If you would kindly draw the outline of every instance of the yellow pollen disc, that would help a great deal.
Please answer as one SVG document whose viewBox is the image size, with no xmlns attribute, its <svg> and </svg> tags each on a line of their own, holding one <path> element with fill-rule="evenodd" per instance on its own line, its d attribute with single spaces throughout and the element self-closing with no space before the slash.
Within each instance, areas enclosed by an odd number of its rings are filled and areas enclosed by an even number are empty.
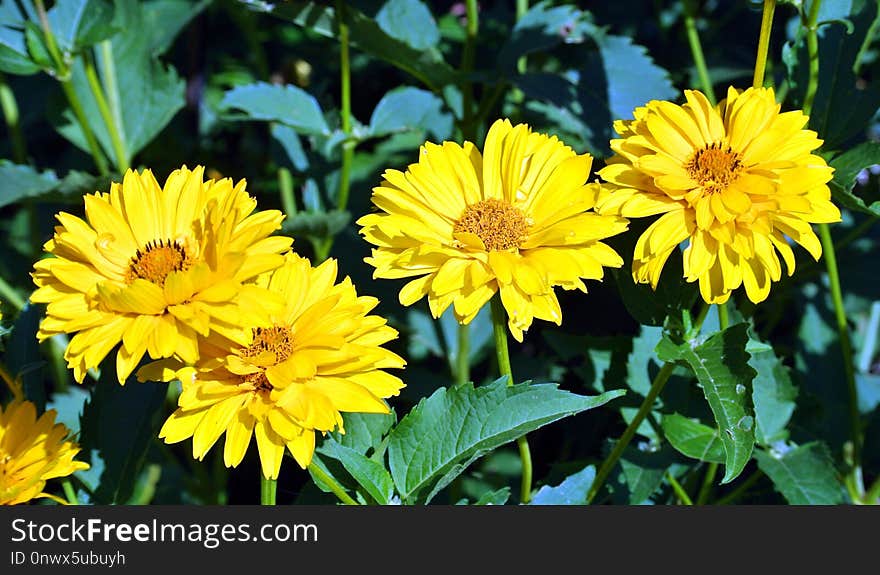
<svg viewBox="0 0 880 575">
<path fill-rule="evenodd" d="M 175 271 L 183 271 L 189 268 L 192 263 L 183 246 L 178 242 L 159 240 L 149 242 L 143 250 L 137 250 L 129 265 L 126 275 L 126 282 L 130 283 L 136 279 L 144 279 L 163 287 L 168 274 Z"/>
<path fill-rule="evenodd" d="M 714 143 L 698 151 L 685 163 L 685 168 L 691 178 L 701 185 L 707 193 L 715 193 L 723 190 L 738 177 L 743 168 L 740 154 L 734 151 L 728 146 L 723 148 L 720 143 Z"/>
<path fill-rule="evenodd" d="M 521 210 L 503 201 L 495 199 L 488 199 L 468 206 L 454 227 L 454 233 L 471 233 L 480 238 L 488 251 L 502 251 L 519 246 L 526 237 L 528 230 L 528 223 Z"/>
<path fill-rule="evenodd" d="M 253 342 L 246 348 L 241 351 L 241 357 L 254 357 L 262 354 L 268 352 L 274 353 L 276 357 L 276 363 L 280 363 L 286 360 L 290 355 L 292 351 L 293 339 L 290 329 L 284 326 L 274 326 L 270 328 L 253 328 Z"/>
</svg>

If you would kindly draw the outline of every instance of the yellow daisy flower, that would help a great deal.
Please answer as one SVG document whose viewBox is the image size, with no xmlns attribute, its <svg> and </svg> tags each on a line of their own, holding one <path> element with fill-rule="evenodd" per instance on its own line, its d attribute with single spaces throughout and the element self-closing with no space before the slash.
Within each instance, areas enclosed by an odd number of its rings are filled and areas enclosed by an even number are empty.
<svg viewBox="0 0 880 575">
<path fill-rule="evenodd" d="M 59 333 L 75 333 L 64 354 L 78 382 L 82 382 L 87 370 L 97 366 L 117 344 L 116 369 L 119 382 L 123 384 L 146 352 L 154 359 L 176 356 L 190 364 L 198 359 L 198 337 L 236 328 L 240 305 L 252 308 L 259 295 L 242 283 L 280 265 L 293 240 L 269 234 L 278 229 L 284 216 L 276 210 L 253 213 L 257 202 L 246 193 L 244 179 L 234 185 L 230 179 L 203 181 L 203 167 L 190 170 L 184 167 L 172 173 L 162 188 L 149 170 L 125 173 L 122 184 L 114 183 L 109 192 L 84 196 L 86 221 L 62 211 L 56 216 L 61 225 L 56 227 L 54 237 L 44 245 L 46 251 L 56 256 L 36 262 L 33 277 L 37 287 L 30 301 L 48 304 L 47 317 L 42 321 L 38 335 L 40 341 Z"/>
<path fill-rule="evenodd" d="M 56 411 L 51 409 L 37 418 L 36 406 L 31 402 L 15 400 L 4 409 L 0 405 L 0 505 L 13 505 L 27 502 L 35 498 L 47 497 L 56 500 L 60 499 L 43 491 L 47 480 L 67 476 L 78 470 L 89 469 L 88 463 L 73 460 L 80 449 L 73 441 L 64 441 L 70 432 L 63 424 L 55 423 Z"/>
<path fill-rule="evenodd" d="M 687 239 L 689 243 L 683 253 L 684 277 L 689 282 L 698 281 L 703 299 L 709 303 L 725 303 L 733 290 L 744 284 L 748 298 L 757 304 L 768 297 L 771 282 L 781 279 L 780 254 L 790 276 L 795 270 L 795 257 L 788 240 L 794 240 L 818 260 L 822 246 L 809 224 L 840 221 L 840 211 L 830 201 L 829 181 L 833 170 L 822 158 L 811 153 L 823 144 L 815 132 L 804 129 L 809 118 L 800 111 L 781 112 L 771 88 L 750 88 L 741 93 L 730 87 L 726 99 L 713 108 L 701 91 L 685 91 L 686 104 L 680 106 L 667 101 L 653 101 L 635 111 L 633 120 L 614 123 L 620 138 L 610 142 L 615 155 L 598 174 L 615 187 L 600 203 L 599 212 L 638 218 L 663 214 L 641 235 L 634 250 L 633 280 L 657 286 L 663 266 L 674 249 Z"/>
<path fill-rule="evenodd" d="M 600 184 L 586 184 L 593 159 L 587 154 L 579 155 L 556 138 L 533 132 L 524 123 L 513 127 L 508 120 L 498 120 L 490 127 L 482 155 L 471 142 L 434 144 L 428 142 L 421 148 L 418 163 L 411 164 L 405 172 L 386 170 L 382 184 L 373 190 L 372 202 L 384 213 L 369 214 L 357 220 L 364 238 L 377 247 L 366 261 L 376 267 L 374 278 L 414 278 L 402 288 L 398 297 L 403 305 L 411 305 L 427 294 L 432 316 L 438 317 L 452 304 L 457 321 L 467 325 L 490 298 L 498 291 L 509 318 L 508 328 L 519 342 L 535 317 L 561 324 L 561 311 L 553 286 L 587 291 L 582 279 L 602 279 L 605 267 L 619 267 L 623 263 L 618 254 L 600 240 L 624 231 L 628 221 L 620 217 L 594 214 L 591 210 L 600 194 Z"/>
<path fill-rule="evenodd" d="M 398 394 L 403 385 L 399 378 L 381 370 L 404 367 L 405 360 L 380 346 L 398 336 L 382 317 L 367 314 L 379 303 L 374 297 L 359 296 L 348 278 L 336 284 L 337 264 L 332 259 L 313 269 L 306 259 L 290 253 L 283 266 L 257 280 L 284 303 L 283 310 L 264 324 L 252 324 L 224 346 L 213 340 L 203 342 L 201 358 L 195 367 L 174 371 L 170 361 L 157 362 L 140 369 L 137 377 L 147 380 L 181 379 L 183 386 L 177 409 L 162 426 L 159 437 L 172 444 L 193 437 L 193 456 L 201 461 L 220 436 L 225 433 L 224 461 L 227 467 L 238 466 L 255 435 L 264 477 L 277 479 L 285 446 L 304 469 L 310 464 L 315 445 L 315 432 L 344 431 L 340 412 L 386 413 L 390 410 L 382 399 Z"/>
</svg>

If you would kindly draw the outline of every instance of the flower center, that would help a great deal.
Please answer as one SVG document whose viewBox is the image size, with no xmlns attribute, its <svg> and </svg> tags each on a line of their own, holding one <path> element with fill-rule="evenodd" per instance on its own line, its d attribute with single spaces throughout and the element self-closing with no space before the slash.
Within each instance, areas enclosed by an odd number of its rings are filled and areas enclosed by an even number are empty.
<svg viewBox="0 0 880 575">
<path fill-rule="evenodd" d="M 521 210 L 503 201 L 495 199 L 488 199 L 468 206 L 454 227 L 454 233 L 471 233 L 479 237 L 488 251 L 503 251 L 520 245 L 527 235 L 528 229 L 528 223 Z"/>
<path fill-rule="evenodd" d="M 244 376 L 244 381 L 254 386 L 254 392 L 266 392 L 271 391 L 274 389 L 265 374 L 264 370 Z"/>
<path fill-rule="evenodd" d="M 148 242 L 143 250 L 137 250 L 136 255 L 132 258 L 125 278 L 127 283 L 131 283 L 136 279 L 144 279 L 158 285 L 163 286 L 167 277 L 171 272 L 187 270 L 192 264 L 192 260 L 187 254 L 183 246 L 177 241 L 161 240 Z"/>
<path fill-rule="evenodd" d="M 270 352 L 274 354 L 276 358 L 276 363 L 280 363 L 286 360 L 292 352 L 293 338 L 290 329 L 284 326 L 274 326 L 269 328 L 262 328 L 258 327 L 253 329 L 253 342 L 246 348 L 241 351 L 241 357 L 254 357 L 262 354 L 266 352 Z"/>
<path fill-rule="evenodd" d="M 686 162 L 685 167 L 690 177 L 697 182 L 709 193 L 715 193 L 723 190 L 738 177 L 743 168 L 741 157 L 739 153 L 732 151 L 729 145 L 723 149 L 721 143 L 713 143 L 707 147 L 695 152 L 693 156 Z"/>
</svg>

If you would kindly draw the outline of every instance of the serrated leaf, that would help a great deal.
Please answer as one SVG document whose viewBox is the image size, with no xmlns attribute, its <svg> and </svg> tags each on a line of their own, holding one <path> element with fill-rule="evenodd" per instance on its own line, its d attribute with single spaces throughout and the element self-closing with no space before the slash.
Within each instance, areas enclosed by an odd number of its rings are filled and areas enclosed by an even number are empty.
<svg viewBox="0 0 880 575">
<path fill-rule="evenodd" d="M 749 363 L 756 373 L 752 383 L 752 397 L 755 414 L 755 438 L 760 445 L 768 445 L 787 438 L 788 434 L 786 429 L 796 405 L 794 401 L 797 395 L 797 390 L 793 385 L 788 370 L 776 356 L 771 347 L 769 351 L 752 351 Z"/>
<path fill-rule="evenodd" d="M 595 479 L 596 471 L 595 466 L 589 465 L 582 470 L 569 476 L 558 485 L 554 487 L 546 486 L 541 487 L 531 500 L 530 505 L 587 505 L 587 494 Z"/>
<path fill-rule="evenodd" d="M 773 482 L 775 487 L 791 505 L 832 505 L 841 503 L 843 499 L 840 481 L 827 447 L 823 443 L 813 442 L 789 450 L 782 454 L 758 450 L 754 453 L 759 467 Z"/>
<path fill-rule="evenodd" d="M 433 91 L 438 91 L 442 86 L 455 83 L 457 79 L 457 72 L 443 60 L 443 56 L 437 48 L 416 49 L 386 33 L 374 20 L 349 5 L 344 11 L 344 19 L 349 28 L 352 45 L 409 73 Z M 335 24 L 335 10 L 318 2 L 294 1 L 279 3 L 269 3 L 256 0 L 242 0 L 246 5 L 258 11 L 271 13 L 324 36 L 332 38 L 336 37 Z"/>
<path fill-rule="evenodd" d="M 632 505 L 651 503 L 650 497 L 661 485 L 667 470 L 672 464 L 674 452 L 667 448 L 656 451 L 644 451 L 631 446 L 625 450 L 620 460 L 620 465 L 629 493 L 628 503 Z"/>
<path fill-rule="evenodd" d="M 501 49 L 498 56 L 498 65 L 501 70 L 510 73 L 515 72 L 518 59 L 530 53 L 551 48 L 567 40 L 569 35 L 577 31 L 576 24 L 583 13 L 574 6 L 554 6 L 549 2 L 544 1 L 532 6 L 523 16 L 518 19 L 508 41 Z"/>
<path fill-rule="evenodd" d="M 346 211 L 333 210 L 326 212 L 299 212 L 284 221 L 282 225 L 283 232 L 298 236 L 306 236 L 314 238 L 326 238 L 336 234 L 345 228 L 350 220 L 350 213 Z"/>
<path fill-rule="evenodd" d="M 880 197 L 864 198 L 854 193 L 858 174 L 864 169 L 876 164 L 880 164 L 880 142 L 865 142 L 833 158 L 829 163 L 835 170 L 833 178 L 829 185 L 836 201 L 849 209 L 866 213 L 876 216 L 880 216 Z"/>
<path fill-rule="evenodd" d="M 401 87 L 390 91 L 381 99 L 374 109 L 369 124 L 369 132 L 371 136 L 382 136 L 395 132 L 419 129 L 424 129 L 436 139 L 441 141 L 451 133 L 453 121 L 452 114 L 443 111 L 444 101 L 429 91 L 411 87 Z"/>
<path fill-rule="evenodd" d="M 667 338 L 657 347 L 658 357 L 665 361 L 683 361 L 693 370 L 702 388 L 719 430 L 725 454 L 725 474 L 721 484 L 730 482 L 739 475 L 750 459 L 754 444 L 754 419 L 749 409 L 749 390 L 756 371 L 748 365 L 750 356 L 746 349 L 748 324 L 741 323 L 714 334 L 703 342 L 685 342 L 677 345 Z"/>
<path fill-rule="evenodd" d="M 473 505 L 481 506 L 484 505 L 504 505 L 508 500 L 510 496 L 510 488 L 506 486 L 497 490 L 488 492 L 482 495 Z"/>
<path fill-rule="evenodd" d="M 130 499 L 134 486 L 146 459 L 147 450 L 157 436 L 160 420 L 160 411 L 164 403 L 167 385 L 155 383 L 139 383 L 132 377 L 124 387 L 117 383 L 114 370 L 109 368 L 94 387 L 90 399 L 84 406 L 81 421 L 80 443 L 84 460 L 90 453 L 99 455 L 104 467 L 93 495 L 93 501 L 101 504 L 124 503 Z"/>
<path fill-rule="evenodd" d="M 221 107 L 242 110 L 253 120 L 276 121 L 291 127 L 301 134 L 329 134 L 330 131 L 317 100 L 307 92 L 293 85 L 275 85 L 262 82 L 236 87 L 226 93 L 221 103 Z"/>
<path fill-rule="evenodd" d="M 89 391 L 83 386 L 77 385 L 75 386 L 69 386 L 64 392 L 54 393 L 51 397 L 51 401 L 47 402 L 46 409 L 55 409 L 57 414 L 56 418 L 56 422 L 64 424 L 70 431 L 73 436 L 79 436 L 81 419 L 85 403 L 90 396 Z"/>
<path fill-rule="evenodd" d="M 301 172 L 305 172 L 309 166 L 308 158 L 302 146 L 301 139 L 293 128 L 283 124 L 276 123 L 272 123 L 270 130 L 271 134 L 284 150 L 288 158 L 295 169 Z"/>
<path fill-rule="evenodd" d="M 45 407 L 47 398 L 44 380 L 44 367 L 46 363 L 39 349 L 39 343 L 36 336 L 43 311 L 42 306 L 27 304 L 18 315 L 13 326 L 11 334 L 7 343 L 4 358 L 9 371 L 14 378 L 21 381 L 26 399 L 33 401 L 41 412 Z"/>
<path fill-rule="evenodd" d="M 678 414 L 665 414 L 662 419 L 661 424 L 665 437 L 674 448 L 685 456 L 704 461 L 718 463 L 725 463 L 725 453 L 718 430 L 705 425 L 697 421 Z"/>
<path fill-rule="evenodd" d="M 391 432 L 388 450 L 391 473 L 398 490 L 405 502 L 418 500 L 427 502 L 474 461 L 486 453 L 527 433 L 565 417 L 599 406 L 625 393 L 620 389 L 592 397 L 582 396 L 558 389 L 557 384 L 544 384 L 507 386 L 503 377 L 491 384 L 476 388 L 469 384 L 451 389 L 441 388 L 418 404 Z"/>
<path fill-rule="evenodd" d="M 331 439 L 324 443 L 321 452 L 340 461 L 345 469 L 370 496 L 379 504 L 386 505 L 393 495 L 394 485 L 392 478 L 382 464 L 372 460 L 350 448 L 339 444 Z"/>
<path fill-rule="evenodd" d="M 396 421 L 396 415 L 393 411 L 387 414 L 347 413 L 343 414 L 345 434 L 335 432 L 331 435 L 338 444 L 353 450 L 359 454 L 366 455 L 370 450 L 378 447 Z"/>
<path fill-rule="evenodd" d="M 436 45 L 440 37 L 439 30 L 430 9 L 421 0 L 387 0 L 375 17 L 375 21 L 385 33 L 397 39 L 418 50 L 425 50 Z"/>
<path fill-rule="evenodd" d="M 60 49 L 70 52 L 82 49 L 112 36 L 115 31 L 113 24 L 114 12 L 113 4 L 106 0 L 58 0 L 49 11 L 47 15 L 51 28 Z"/>
</svg>

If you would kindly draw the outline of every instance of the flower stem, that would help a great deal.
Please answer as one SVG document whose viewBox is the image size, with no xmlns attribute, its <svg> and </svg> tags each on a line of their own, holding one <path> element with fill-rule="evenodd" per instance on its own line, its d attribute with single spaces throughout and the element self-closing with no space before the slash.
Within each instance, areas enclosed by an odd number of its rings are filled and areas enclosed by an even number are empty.
<svg viewBox="0 0 880 575">
<path fill-rule="evenodd" d="M 588 504 L 592 503 L 604 483 L 634 436 L 638 428 L 653 408 L 655 402 L 671 375 L 675 365 L 669 362 L 664 364 L 653 380 L 649 391 L 637 412 L 609 455 L 602 463 L 588 492 L 586 500 Z"/>
<path fill-rule="evenodd" d="M 62 487 L 65 494 L 65 497 L 70 505 L 79 505 L 78 499 L 76 493 L 70 480 L 65 478 L 62 482 Z"/>
<path fill-rule="evenodd" d="M 718 465 L 717 463 L 711 462 L 707 467 L 706 473 L 697 498 L 696 505 L 705 505 L 707 502 L 710 495 L 714 479 L 717 473 Z"/>
<path fill-rule="evenodd" d="M 502 376 L 507 376 L 507 386 L 513 386 L 514 382 L 509 354 L 507 337 L 506 314 L 498 292 L 491 300 L 491 307 L 495 345 L 496 349 L 499 371 Z M 520 498 L 521 503 L 528 503 L 531 499 L 532 465 L 530 450 L 526 437 L 522 436 L 517 441 L 522 467 Z"/>
<path fill-rule="evenodd" d="M 685 9 L 685 25 L 689 44 L 693 59 L 700 81 L 703 91 L 712 106 L 716 104 L 712 82 L 706 66 L 704 55 L 696 24 L 696 8 L 694 0 L 689 0 L 684 3 Z"/>
<path fill-rule="evenodd" d="M 124 143 L 121 138 L 119 130 L 110 108 L 105 97 L 104 90 L 97 75 L 93 61 L 88 55 L 83 55 L 83 62 L 86 76 L 89 86 L 109 134 L 114 151 L 116 167 L 121 173 L 125 173 L 129 169 L 130 165 L 126 148 Z"/>
<path fill-rule="evenodd" d="M 476 49 L 476 44 L 479 28 L 479 16 L 477 0 L 466 0 L 466 33 L 460 68 L 463 77 L 462 92 L 462 134 L 465 140 L 473 141 L 475 137 L 476 127 L 473 120 L 474 116 L 473 105 L 474 97 L 472 80 L 468 77 L 474 68 Z"/>
<path fill-rule="evenodd" d="M 763 86 L 772 25 L 773 16 L 775 11 L 776 0 L 764 0 L 763 7 L 762 20 L 753 79 L 753 87 L 758 88 Z"/>
<path fill-rule="evenodd" d="M 69 75 L 70 71 L 59 50 L 46 13 L 43 0 L 34 0 L 34 6 L 37 11 L 46 42 L 46 47 L 58 70 L 59 81 L 76 119 L 82 131 L 88 147 L 100 174 L 105 175 L 109 174 L 108 166 L 88 121 L 78 97 L 70 82 Z"/>
<path fill-rule="evenodd" d="M 862 443 L 861 420 L 858 404 L 858 397 L 853 360 L 852 344 L 850 338 L 843 298 L 835 249 L 828 224 L 819 224 L 820 239 L 822 244 L 828 276 L 830 292 L 833 304 L 843 358 L 844 373 L 846 381 L 849 399 L 849 411 L 852 441 L 852 451 L 853 477 L 861 477 L 861 453 Z"/>
<path fill-rule="evenodd" d="M 23 309 L 26 304 L 26 302 L 19 294 L 5 279 L 0 276 L 0 298 L 6 301 L 19 311 Z"/>
<path fill-rule="evenodd" d="M 278 176 L 279 192 L 283 211 L 288 219 L 292 218 L 297 213 L 297 209 L 293 192 L 293 182 L 292 175 L 289 169 L 285 167 L 281 167 L 278 171 Z"/>
<path fill-rule="evenodd" d="M 719 318 L 719 331 L 725 330 L 729 325 L 729 313 L 726 304 L 716 304 L 717 309 Z"/>
<path fill-rule="evenodd" d="M 22 134 L 19 121 L 19 111 L 14 93 L 9 86 L 4 75 L 0 72 L 0 104 L 10 138 L 13 156 L 14 161 L 19 164 L 25 164 L 27 160 L 26 146 Z"/>
<path fill-rule="evenodd" d="M 803 113 L 808 116 L 810 115 L 817 91 L 819 71 L 818 45 L 817 24 L 819 9 L 821 5 L 821 0 L 813 0 L 811 4 L 810 11 L 805 24 L 807 32 L 808 67 L 809 75 L 804 98 L 803 109 Z"/>
<path fill-rule="evenodd" d="M 675 493 L 678 498 L 684 505 L 691 506 L 694 504 L 686 491 L 675 478 L 670 471 L 667 470 L 666 474 L 667 478 Z"/>
<path fill-rule="evenodd" d="M 457 350 L 455 370 L 455 384 L 458 386 L 464 385 L 470 381 L 470 332 L 469 325 L 459 324 L 457 335 Z"/>
<path fill-rule="evenodd" d="M 329 475 L 318 465 L 313 462 L 309 465 L 309 471 L 328 487 L 329 487 L 339 500 L 346 505 L 359 505 L 357 501 L 347 494 L 345 490 Z"/>
<path fill-rule="evenodd" d="M 266 506 L 272 506 L 276 505 L 277 479 L 268 479 L 261 473 L 261 481 L 260 504 Z"/>
</svg>

